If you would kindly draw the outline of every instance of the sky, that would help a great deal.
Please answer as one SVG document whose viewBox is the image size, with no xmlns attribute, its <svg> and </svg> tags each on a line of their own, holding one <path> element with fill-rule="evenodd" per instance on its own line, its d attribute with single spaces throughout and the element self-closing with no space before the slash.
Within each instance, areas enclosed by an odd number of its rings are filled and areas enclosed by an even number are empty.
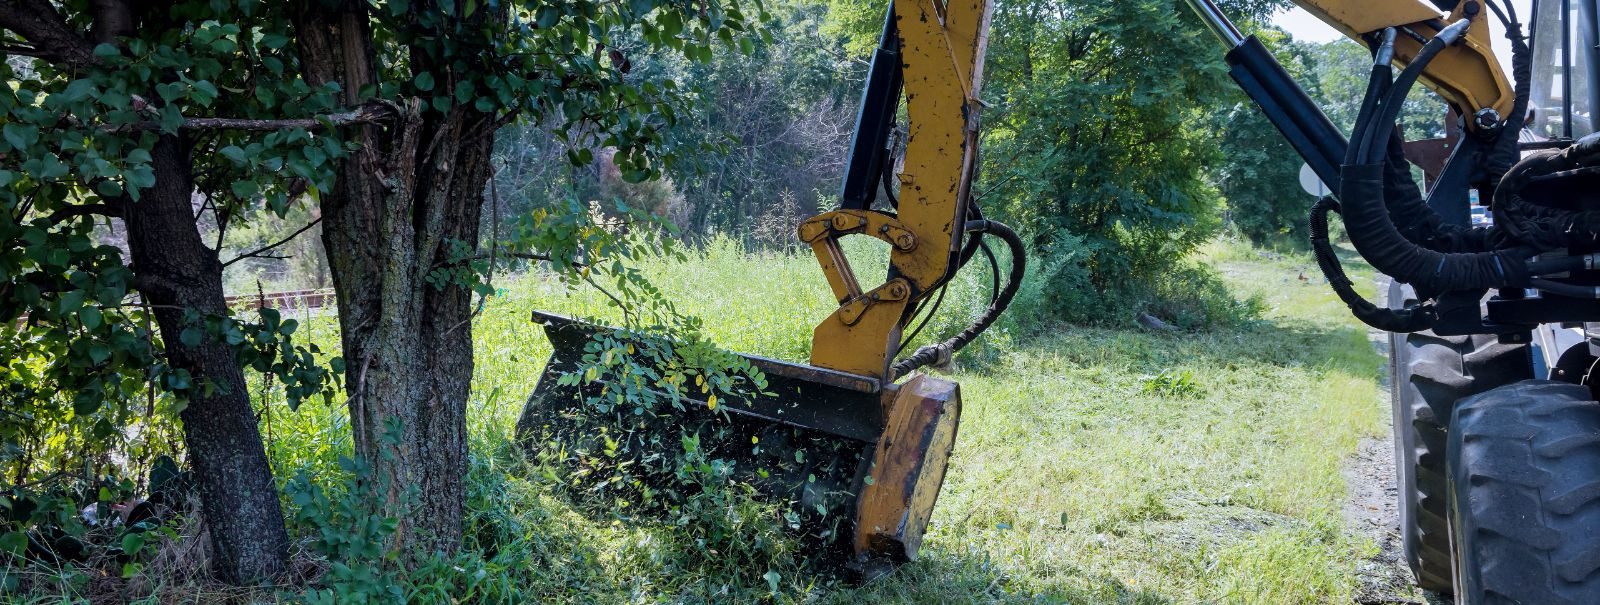
<svg viewBox="0 0 1600 605">
<path fill-rule="evenodd" d="M 1287 31 L 1297 40 L 1313 42 L 1327 42 L 1342 38 L 1342 34 L 1302 9 L 1296 7 L 1280 13 L 1274 19 L 1274 23 Z M 1495 34 L 1491 36 L 1496 55 L 1509 68 L 1510 49 L 1498 22 L 1492 19 Z M 1511 4 L 1524 24 L 1525 31 L 1530 25 L 1532 0 L 1509 0 Z"/>
</svg>

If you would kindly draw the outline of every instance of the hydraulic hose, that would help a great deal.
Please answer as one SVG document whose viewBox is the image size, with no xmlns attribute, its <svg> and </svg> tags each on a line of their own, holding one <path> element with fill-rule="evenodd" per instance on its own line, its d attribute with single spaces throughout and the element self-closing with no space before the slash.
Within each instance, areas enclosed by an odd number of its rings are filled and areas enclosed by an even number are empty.
<svg viewBox="0 0 1600 605">
<path fill-rule="evenodd" d="M 1544 292 L 1570 298 L 1587 299 L 1593 299 L 1600 298 L 1600 287 L 1594 286 L 1584 286 L 1541 279 L 1535 279 L 1530 282 L 1531 286 Z"/>
<path fill-rule="evenodd" d="M 1594 270 L 1597 265 L 1597 254 L 1588 254 L 1587 255 L 1569 256 L 1546 259 L 1539 259 L 1528 262 L 1529 271 L 1530 275 L 1541 276 L 1584 270 Z"/>
<path fill-rule="evenodd" d="M 1367 124 L 1367 131 L 1362 134 L 1357 164 L 1363 164 L 1379 154 L 1384 137 L 1379 134 L 1383 129 L 1383 125 L 1392 125 L 1398 117 L 1411 88 L 1435 56 L 1464 36 L 1471 22 L 1467 19 L 1461 19 L 1444 28 L 1440 33 L 1426 43 L 1389 88 L 1387 96 L 1379 108 L 1378 119 Z"/>
<path fill-rule="evenodd" d="M 980 219 L 966 222 L 965 229 L 968 233 L 994 235 L 1006 243 L 1012 256 L 1011 264 L 1006 283 L 982 315 L 954 337 L 936 344 L 923 346 L 911 355 L 892 365 L 890 372 L 890 380 L 897 379 L 927 365 L 942 365 L 948 362 L 952 355 L 969 344 L 994 323 L 1010 304 L 1020 288 L 1026 271 L 1026 249 L 1023 241 L 1011 228 L 997 221 Z"/>
<path fill-rule="evenodd" d="M 1437 323 L 1438 317 L 1435 307 L 1431 301 L 1417 306 L 1404 309 L 1391 309 L 1379 307 L 1363 298 L 1355 290 L 1351 281 L 1346 275 L 1329 239 L 1327 215 L 1329 211 L 1339 212 L 1339 204 L 1331 197 L 1324 197 L 1312 206 L 1310 213 L 1310 236 L 1315 258 L 1324 276 L 1335 293 L 1347 306 L 1353 315 L 1371 327 L 1391 332 L 1404 333 L 1427 330 Z"/>
<path fill-rule="evenodd" d="M 1351 241 L 1359 252 L 1379 271 L 1424 290 L 1436 292 L 1525 286 L 1528 275 L 1525 258 L 1530 252 L 1523 248 L 1472 253 L 1442 253 L 1413 244 L 1402 235 L 1391 221 L 1384 205 L 1383 180 L 1383 165 L 1344 166 L 1341 189 L 1345 221 Z"/>
<path fill-rule="evenodd" d="M 1525 125 L 1531 93 L 1531 52 L 1521 30 L 1521 25 L 1516 19 L 1515 10 L 1508 5 L 1512 13 L 1510 17 L 1500 15 L 1505 28 L 1505 37 L 1509 40 L 1512 50 L 1512 76 L 1515 82 L 1513 111 L 1500 126 L 1502 133 L 1489 156 L 1486 170 L 1498 181 L 1520 158 L 1520 133 Z M 1501 10 L 1495 3 L 1488 4 L 1499 15 Z"/>
<path fill-rule="evenodd" d="M 1376 107 L 1387 95 L 1391 81 L 1393 52 L 1396 30 L 1391 27 L 1385 29 L 1379 49 L 1375 54 L 1367 87 L 1355 126 L 1352 131 L 1352 136 L 1359 136 L 1367 131 L 1367 123 Z M 1355 139 L 1347 147 L 1344 164 L 1355 164 L 1360 150 L 1359 139 Z"/>
<path fill-rule="evenodd" d="M 1424 46 L 1391 87 L 1384 104 L 1363 103 L 1367 116 L 1357 119 L 1366 129 L 1351 138 L 1361 146 L 1352 163 L 1344 166 L 1341 175 L 1340 197 L 1343 201 L 1343 216 L 1352 242 L 1360 254 L 1382 272 L 1425 291 L 1471 290 L 1526 285 L 1528 275 L 1524 249 L 1471 253 L 1443 253 L 1420 246 L 1406 238 L 1395 225 L 1385 201 L 1385 158 L 1377 152 L 1389 138 L 1375 133 L 1387 131 L 1392 135 L 1394 121 L 1409 90 L 1429 63 L 1443 48 L 1463 35 L 1470 21 L 1461 20 L 1448 26 Z"/>
</svg>

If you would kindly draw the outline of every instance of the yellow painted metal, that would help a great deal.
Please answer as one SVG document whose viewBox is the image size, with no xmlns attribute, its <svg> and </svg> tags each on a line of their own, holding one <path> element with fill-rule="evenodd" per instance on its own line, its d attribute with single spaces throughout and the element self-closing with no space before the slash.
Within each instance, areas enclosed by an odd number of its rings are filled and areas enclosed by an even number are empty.
<svg viewBox="0 0 1600 605">
<path fill-rule="evenodd" d="M 1501 119 L 1509 118 L 1514 104 L 1514 91 L 1492 49 L 1489 11 L 1481 5 L 1476 14 L 1471 16 L 1472 24 L 1464 41 L 1446 49 L 1433 59 L 1419 79 L 1453 106 L 1460 115 L 1471 117 L 1486 109 L 1493 109 Z M 1395 62 L 1403 66 L 1416 56 L 1423 44 L 1406 31 L 1430 38 L 1444 25 L 1464 17 L 1468 2 L 1463 2 L 1447 17 L 1419 0 L 1293 0 L 1296 4 L 1353 39 L 1366 44 L 1363 35 L 1393 26 L 1402 32 L 1396 39 Z M 1469 129 L 1479 128 L 1473 119 L 1467 119 Z"/>
<path fill-rule="evenodd" d="M 813 249 L 841 307 L 814 330 L 811 365 L 886 379 L 909 309 L 945 280 L 961 244 L 971 181 L 976 162 L 983 60 L 992 8 L 988 0 L 895 0 L 894 12 L 899 32 L 908 130 L 897 217 L 873 211 L 837 211 L 808 219 L 801 227 L 801 236 Z M 837 243 L 838 236 L 864 232 L 891 243 L 891 281 L 864 294 Z M 904 298 L 877 300 L 859 309 L 862 296 L 887 293 L 896 280 L 907 289 Z"/>
<path fill-rule="evenodd" d="M 841 237 L 854 234 L 870 235 L 890 244 L 895 250 L 908 251 L 915 249 L 917 241 L 916 236 L 894 217 L 880 212 L 857 210 L 838 210 L 815 216 L 803 222 L 798 230 L 800 239 L 811 245 L 837 300 L 843 305 L 862 294 L 859 284 L 838 242 Z"/>
<path fill-rule="evenodd" d="M 875 480 L 863 487 L 857 498 L 857 524 L 853 547 L 858 554 L 869 552 L 899 560 L 915 560 L 943 481 L 956 436 L 961 405 L 959 387 L 956 383 L 918 374 L 884 395 L 888 425 L 873 451 L 866 473 Z"/>
</svg>

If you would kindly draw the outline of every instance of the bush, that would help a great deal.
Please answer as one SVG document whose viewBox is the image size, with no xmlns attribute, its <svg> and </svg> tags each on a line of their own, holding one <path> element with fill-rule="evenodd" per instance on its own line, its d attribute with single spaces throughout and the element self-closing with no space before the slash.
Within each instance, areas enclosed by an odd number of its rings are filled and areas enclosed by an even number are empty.
<svg viewBox="0 0 1600 605">
<path fill-rule="evenodd" d="M 1131 324 L 1142 312 L 1183 329 L 1215 328 L 1237 325 L 1259 317 L 1263 309 L 1259 300 L 1240 301 L 1230 293 L 1215 270 L 1198 262 L 1185 259 L 1152 259 L 1140 264 L 1140 270 L 1094 272 L 1095 254 L 1083 237 L 1063 231 L 1055 237 L 1052 244 L 1031 254 L 1029 275 L 1014 305 L 1011 322 L 1021 328 L 1041 323 L 1056 322 L 1123 325 Z"/>
</svg>

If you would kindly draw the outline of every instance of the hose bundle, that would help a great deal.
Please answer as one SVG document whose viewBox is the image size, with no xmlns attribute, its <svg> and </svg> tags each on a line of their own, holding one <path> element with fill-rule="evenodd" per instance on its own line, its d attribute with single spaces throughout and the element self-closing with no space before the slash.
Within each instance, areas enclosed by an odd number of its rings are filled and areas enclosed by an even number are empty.
<svg viewBox="0 0 1600 605">
<path fill-rule="evenodd" d="M 1496 220 L 1513 237 L 1539 251 L 1578 247 L 1593 248 L 1600 243 L 1600 132 L 1585 137 L 1564 150 L 1548 150 L 1532 153 L 1509 170 L 1495 194 L 1494 209 Z"/>
<path fill-rule="evenodd" d="M 889 377 L 891 381 L 923 367 L 947 364 L 952 355 L 972 342 L 985 330 L 993 324 L 1010 304 L 1020 288 L 1026 269 L 1026 252 L 1024 242 L 1011 228 L 997 221 L 980 219 L 966 222 L 965 229 L 967 233 L 994 235 L 1006 243 L 1011 253 L 1011 264 L 1004 287 L 1000 289 L 983 314 L 955 336 L 942 342 L 921 347 L 911 355 L 892 365 Z"/>
<path fill-rule="evenodd" d="M 1338 202 L 1331 197 L 1324 197 L 1313 206 L 1310 212 L 1310 234 L 1314 255 L 1324 275 L 1335 292 L 1348 307 L 1354 316 L 1370 326 L 1382 330 L 1401 333 L 1412 332 L 1427 329 L 1437 322 L 1438 316 L 1434 305 L 1430 302 L 1404 309 L 1390 309 L 1377 306 L 1361 297 L 1354 289 L 1353 284 L 1344 272 L 1334 251 L 1328 235 L 1328 211 L 1340 211 Z"/>
</svg>

